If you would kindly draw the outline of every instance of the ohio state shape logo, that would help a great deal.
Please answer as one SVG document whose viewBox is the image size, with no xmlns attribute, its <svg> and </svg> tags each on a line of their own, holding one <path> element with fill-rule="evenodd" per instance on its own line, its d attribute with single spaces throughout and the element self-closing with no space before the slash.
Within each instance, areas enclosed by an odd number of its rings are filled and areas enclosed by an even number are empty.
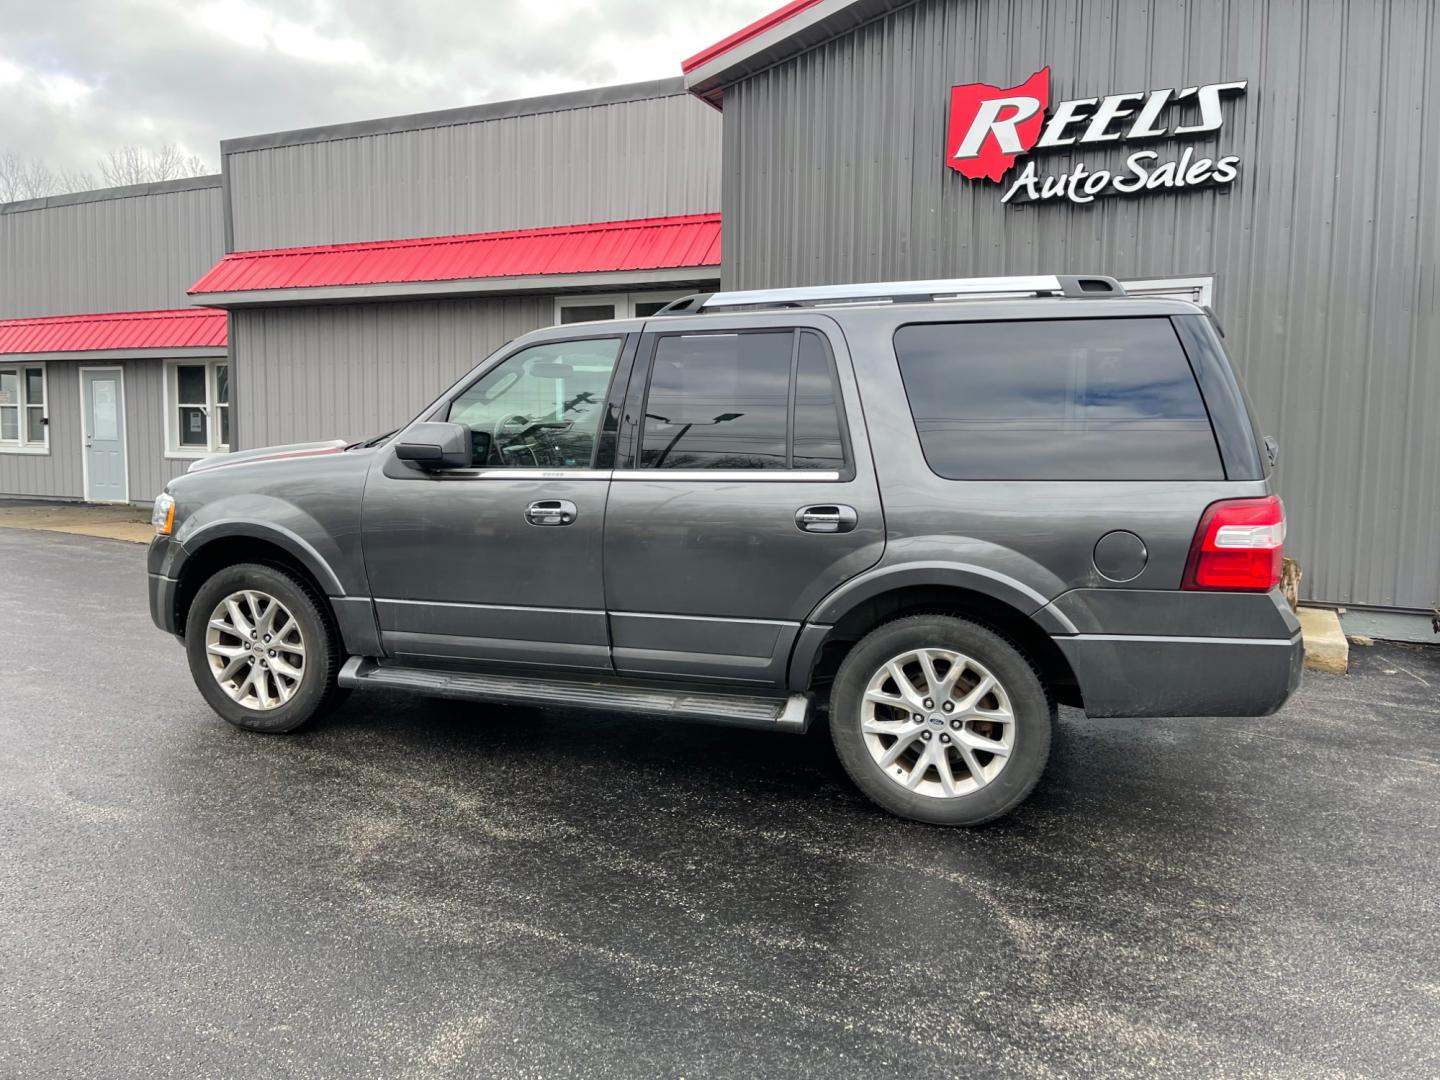
<svg viewBox="0 0 1440 1080">
<path fill-rule="evenodd" d="M 1045 120 L 1044 114 L 1049 102 L 1050 68 L 1046 66 L 1017 86 L 1008 89 L 980 83 L 953 86 L 951 91 L 946 161 L 949 166 L 970 179 L 987 179 L 998 182 L 1015 163 L 1016 157 L 1031 150 L 1040 136 Z"/>
</svg>

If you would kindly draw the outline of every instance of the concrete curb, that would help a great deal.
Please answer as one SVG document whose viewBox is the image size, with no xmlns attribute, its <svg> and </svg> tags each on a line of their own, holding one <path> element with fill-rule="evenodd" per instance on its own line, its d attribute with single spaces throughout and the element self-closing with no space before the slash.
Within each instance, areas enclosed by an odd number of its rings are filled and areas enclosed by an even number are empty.
<svg viewBox="0 0 1440 1080">
<path fill-rule="evenodd" d="M 1334 610 L 1302 607 L 1296 610 L 1302 629 L 1305 652 L 1305 665 L 1307 669 L 1336 674 L 1345 674 L 1348 670 L 1349 643 L 1341 627 L 1338 615 Z"/>
</svg>

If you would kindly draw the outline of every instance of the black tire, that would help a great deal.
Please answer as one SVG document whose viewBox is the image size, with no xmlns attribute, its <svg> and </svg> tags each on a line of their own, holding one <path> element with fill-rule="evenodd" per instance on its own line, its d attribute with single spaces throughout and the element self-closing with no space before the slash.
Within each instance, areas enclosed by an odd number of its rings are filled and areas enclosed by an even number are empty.
<svg viewBox="0 0 1440 1080">
<path fill-rule="evenodd" d="M 226 721 L 245 730 L 267 733 L 290 732 L 339 703 L 345 692 L 335 684 L 341 658 L 338 637 L 330 618 L 321 609 L 322 600 L 301 580 L 276 568 L 258 564 L 239 564 L 217 571 L 196 592 L 186 620 L 185 646 L 192 677 L 205 700 Z M 304 674 L 291 700 L 271 710 L 254 710 L 235 701 L 222 689 L 211 670 L 206 651 L 206 637 L 210 613 L 230 594 L 246 589 L 263 592 L 280 601 L 299 624 L 305 647 Z"/>
<path fill-rule="evenodd" d="M 1038 783 L 1048 759 L 1056 709 L 1052 698 L 1033 666 L 1014 645 L 990 629 L 957 616 L 929 614 L 901 618 L 877 628 L 852 647 L 839 668 L 831 695 L 830 731 L 837 753 L 848 775 L 870 799 L 896 816 L 937 825 L 974 826 L 999 818 L 1017 807 Z M 867 748 L 861 727 L 863 698 L 870 679 L 886 662 L 912 649 L 949 649 L 973 658 L 997 678 L 1008 696 L 1015 719 L 1015 749 L 997 775 L 977 791 L 947 798 L 910 791 L 889 777 Z"/>
</svg>

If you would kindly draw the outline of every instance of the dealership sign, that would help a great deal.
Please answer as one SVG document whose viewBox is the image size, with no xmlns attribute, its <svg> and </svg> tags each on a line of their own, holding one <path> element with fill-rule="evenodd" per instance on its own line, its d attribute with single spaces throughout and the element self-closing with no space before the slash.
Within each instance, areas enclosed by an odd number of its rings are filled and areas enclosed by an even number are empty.
<svg viewBox="0 0 1440 1080">
<path fill-rule="evenodd" d="M 986 84 L 956 85 L 951 92 L 945 164 L 968 178 L 1008 183 L 1002 203 L 1065 200 L 1084 205 L 1108 194 L 1138 194 L 1231 184 L 1238 174 L 1240 159 L 1234 155 L 1214 158 L 1197 154 L 1193 146 L 1167 157 L 1152 149 L 1134 149 L 1117 167 L 1095 169 L 1078 162 L 1066 172 L 1045 173 L 1032 155 L 1016 176 L 1007 178 L 1019 158 L 1044 150 L 1202 138 L 1223 129 L 1222 100 L 1246 92 L 1246 81 L 1216 83 L 1181 89 L 1159 89 L 1050 103 L 1050 69 L 1045 67 L 1014 88 L 1002 88 Z"/>
</svg>

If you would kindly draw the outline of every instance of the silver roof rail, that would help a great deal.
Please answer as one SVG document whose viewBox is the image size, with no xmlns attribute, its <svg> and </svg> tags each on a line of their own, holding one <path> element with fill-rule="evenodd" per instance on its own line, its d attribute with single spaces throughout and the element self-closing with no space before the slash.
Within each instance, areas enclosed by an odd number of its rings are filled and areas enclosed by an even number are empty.
<svg viewBox="0 0 1440 1080">
<path fill-rule="evenodd" d="M 1107 276 L 1038 275 L 845 284 L 696 294 L 678 299 L 656 314 L 663 315 L 693 314 L 727 308 L 820 306 L 843 304 L 916 302 L 960 298 L 1040 296 L 1097 297 L 1127 295 L 1119 282 Z"/>
</svg>

